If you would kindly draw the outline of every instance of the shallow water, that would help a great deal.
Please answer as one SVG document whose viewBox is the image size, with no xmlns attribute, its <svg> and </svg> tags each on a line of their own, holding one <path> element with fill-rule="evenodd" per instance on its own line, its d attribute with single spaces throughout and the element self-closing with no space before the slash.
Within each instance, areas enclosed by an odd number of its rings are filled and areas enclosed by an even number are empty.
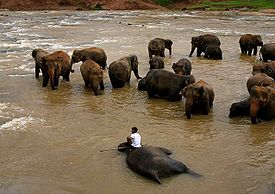
<svg viewBox="0 0 275 194">
<path fill-rule="evenodd" d="M 239 15 L 235 13 L 217 15 L 193 12 L 123 11 L 77 12 L 71 11 L 11 12 L 3 11 L 0 17 L 0 151 L 0 193 L 130 193 L 152 193 L 241 194 L 259 194 L 270 193 L 275 182 L 275 120 L 251 126 L 249 117 L 228 119 L 230 105 L 247 97 L 246 81 L 251 75 L 251 66 L 259 60 L 258 56 L 251 57 L 240 55 L 238 40 L 241 35 L 247 33 L 261 34 L 264 43 L 275 41 L 275 16 Z M 119 89 L 112 89 L 106 69 L 104 74 L 105 90 L 103 95 L 95 96 L 90 89 L 85 88 L 79 69 L 80 63 L 74 64 L 75 73 L 71 75 L 70 83 L 61 80 L 58 90 L 53 91 L 48 87 L 42 88 L 42 78 L 36 79 L 34 75 L 34 62 L 31 55 L 32 49 L 41 48 L 49 51 L 64 50 L 71 55 L 73 50 L 95 46 L 103 48 L 108 56 L 108 64 L 123 56 L 134 54 L 138 55 L 140 76 L 145 76 L 149 68 L 147 48 L 148 41 L 156 37 L 173 39 L 173 54 L 170 59 L 166 50 L 165 69 L 171 71 L 171 64 L 184 56 L 192 62 L 192 73 L 197 80 L 203 79 L 212 85 L 216 94 L 213 108 L 208 116 L 195 115 L 188 121 L 184 115 L 183 101 L 171 102 L 160 99 L 148 99 L 146 92 L 137 91 L 138 80 L 132 75 L 130 86 Z M 162 186 L 127 169 L 124 155 L 116 151 L 98 152 L 101 150 L 115 147 L 124 140 L 133 126 L 137 126 L 145 144 L 167 147 L 173 151 L 172 157 L 183 162 L 193 170 L 203 175 L 201 180 L 185 174 L 163 179 Z M 207 60 L 201 57 L 189 57 L 191 37 L 210 32 L 217 35 L 222 43 L 223 61 Z"/>
</svg>

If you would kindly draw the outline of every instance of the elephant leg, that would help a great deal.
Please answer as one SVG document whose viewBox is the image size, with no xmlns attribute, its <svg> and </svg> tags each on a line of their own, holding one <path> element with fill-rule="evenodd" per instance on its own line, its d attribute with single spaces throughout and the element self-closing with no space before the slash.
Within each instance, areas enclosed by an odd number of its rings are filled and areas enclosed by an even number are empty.
<svg viewBox="0 0 275 194">
<path fill-rule="evenodd" d="M 100 90 L 104 90 L 105 89 L 104 84 L 103 82 L 100 82 Z"/>
<path fill-rule="evenodd" d="M 257 47 L 256 45 L 253 49 L 253 55 L 256 55 L 257 53 Z"/>
<path fill-rule="evenodd" d="M 252 51 L 252 47 L 250 46 L 248 46 L 248 55 L 250 55 L 251 57 Z"/>
<path fill-rule="evenodd" d="M 165 52 L 163 48 L 160 52 L 160 56 L 163 57 L 165 57 Z"/>
<path fill-rule="evenodd" d="M 89 87 L 89 81 L 85 81 L 84 79 L 85 86 L 88 87 Z"/>
<path fill-rule="evenodd" d="M 64 75 L 63 74 L 63 79 L 69 82 L 70 81 L 69 78 L 69 73 L 68 73 Z"/>
<path fill-rule="evenodd" d="M 201 112 L 205 115 L 208 115 L 209 111 L 209 103 L 208 102 L 204 104 L 206 105 L 203 107 L 203 111 Z"/>
<path fill-rule="evenodd" d="M 38 78 L 39 76 L 39 74 L 40 70 L 38 65 L 36 63 L 35 68 L 35 77 Z"/>
<path fill-rule="evenodd" d="M 202 52 L 201 49 L 197 48 L 197 57 L 200 57 Z"/>
<path fill-rule="evenodd" d="M 152 91 L 148 90 L 147 89 L 147 93 L 149 98 L 153 98 L 154 97 L 154 93 Z"/>
<path fill-rule="evenodd" d="M 41 86 L 46 87 L 48 85 L 49 79 L 49 75 L 46 73 L 43 78 L 43 85 Z"/>
</svg>

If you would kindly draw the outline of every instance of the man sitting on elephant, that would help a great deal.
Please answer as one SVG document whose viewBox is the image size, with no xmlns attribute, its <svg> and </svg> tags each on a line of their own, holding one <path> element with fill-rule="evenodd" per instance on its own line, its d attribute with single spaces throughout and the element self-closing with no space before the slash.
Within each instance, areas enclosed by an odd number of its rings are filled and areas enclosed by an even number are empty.
<svg viewBox="0 0 275 194">
<path fill-rule="evenodd" d="M 138 129 L 137 127 L 132 127 L 132 132 L 131 130 L 132 134 L 131 135 L 127 137 L 127 142 L 131 150 L 132 151 L 136 149 L 141 147 L 141 137 L 139 133 L 137 133 Z"/>
</svg>

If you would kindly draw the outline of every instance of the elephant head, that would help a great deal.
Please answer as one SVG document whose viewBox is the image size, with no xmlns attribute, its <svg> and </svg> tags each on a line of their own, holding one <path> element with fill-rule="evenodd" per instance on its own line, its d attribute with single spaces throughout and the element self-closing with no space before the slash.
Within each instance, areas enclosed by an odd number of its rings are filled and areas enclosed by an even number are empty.
<svg viewBox="0 0 275 194">
<path fill-rule="evenodd" d="M 259 35 L 254 35 L 253 37 L 253 41 L 256 46 L 263 46 L 263 42 L 261 36 Z"/>
<path fill-rule="evenodd" d="M 201 99 L 205 99 L 205 97 L 208 93 L 203 86 L 199 86 L 198 84 L 194 83 L 195 84 L 191 84 L 183 89 L 182 91 L 182 95 L 186 98 L 185 106 L 186 110 L 186 113 L 187 119 L 191 119 L 192 108 L 195 102 L 199 102 L 203 100 Z M 208 108 L 209 110 L 209 105 Z"/>
<path fill-rule="evenodd" d="M 72 62 L 72 64 L 75 63 L 82 61 L 85 61 L 85 53 L 81 50 L 74 50 L 72 56 L 71 64 Z"/>
<path fill-rule="evenodd" d="M 46 87 L 48 83 L 49 79 L 50 80 L 51 86 L 53 90 L 57 89 L 58 84 L 60 75 L 61 75 L 62 65 L 63 58 L 61 57 L 53 58 L 55 57 L 48 56 L 44 56 L 46 57 L 42 57 L 41 62 L 42 60 L 42 68 L 44 72 L 43 85 L 43 87 Z"/>
<path fill-rule="evenodd" d="M 194 51 L 198 46 L 203 44 L 203 39 L 199 36 L 197 37 L 192 37 L 191 40 L 191 46 L 192 44 L 191 49 L 189 56 L 190 57 L 191 57 Z"/>
<path fill-rule="evenodd" d="M 99 87 L 102 91 L 104 89 L 103 78 L 103 70 L 102 70 L 99 68 L 90 68 L 88 69 L 89 75 L 90 83 L 92 83 L 92 87 L 95 94 L 96 95 L 100 94 L 99 93 Z"/>
<path fill-rule="evenodd" d="M 165 42 L 165 49 L 166 47 L 169 51 L 169 55 L 171 56 L 172 52 L 172 46 L 173 42 L 169 39 L 166 39 Z"/>
<path fill-rule="evenodd" d="M 259 110 L 268 104 L 269 98 L 270 97 L 268 88 L 263 86 L 259 86 L 255 85 L 250 90 L 251 96 L 250 113 L 251 121 L 253 124 L 257 124 L 257 117 Z"/>
<path fill-rule="evenodd" d="M 182 75 L 186 75 L 186 73 L 185 69 L 183 65 L 179 65 L 175 63 L 173 63 L 172 68 L 176 74 Z"/>
<path fill-rule="evenodd" d="M 132 71 L 133 69 L 134 74 L 136 77 L 138 79 L 143 78 L 139 76 L 138 69 L 138 60 L 136 55 L 130 55 L 129 58 L 130 61 L 129 61 L 131 68 Z"/>
</svg>

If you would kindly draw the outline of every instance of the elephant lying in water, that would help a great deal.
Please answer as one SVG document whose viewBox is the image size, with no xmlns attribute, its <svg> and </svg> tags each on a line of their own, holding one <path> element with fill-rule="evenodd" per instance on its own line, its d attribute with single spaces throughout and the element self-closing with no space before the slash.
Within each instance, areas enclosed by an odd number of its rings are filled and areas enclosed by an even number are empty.
<svg viewBox="0 0 275 194">
<path fill-rule="evenodd" d="M 123 143 L 118 146 L 118 150 L 122 152 L 127 152 L 126 162 L 130 169 L 139 174 L 152 179 L 161 185 L 161 178 L 165 178 L 177 174 L 186 173 L 191 174 L 195 176 L 202 176 L 197 173 L 189 169 L 186 165 L 179 161 L 173 159 L 168 156 L 172 154 L 172 152 L 165 148 L 159 147 L 147 146 L 143 146 L 130 152 L 126 147 L 125 149 L 127 143 Z"/>
</svg>

